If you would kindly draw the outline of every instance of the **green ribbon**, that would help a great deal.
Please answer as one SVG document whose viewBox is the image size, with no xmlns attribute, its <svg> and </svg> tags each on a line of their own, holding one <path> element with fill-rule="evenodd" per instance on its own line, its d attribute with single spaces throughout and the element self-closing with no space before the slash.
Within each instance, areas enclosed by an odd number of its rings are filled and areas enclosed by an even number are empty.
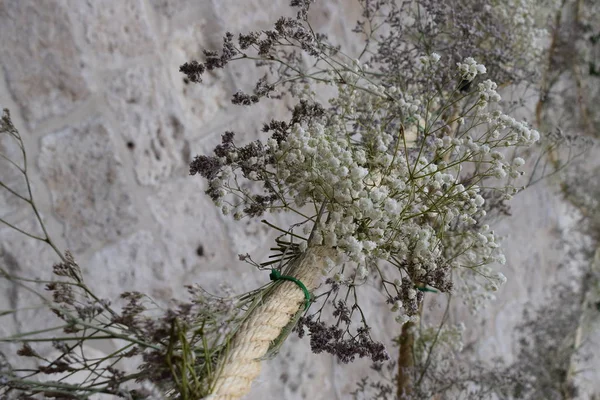
<svg viewBox="0 0 600 400">
<path fill-rule="evenodd" d="M 291 276 L 281 275 L 280 271 L 276 269 L 272 269 L 270 275 L 270 279 L 273 281 L 285 280 L 293 282 L 297 284 L 301 288 L 304 293 L 305 297 L 305 310 L 309 308 L 311 296 L 310 293 L 304 284 L 299 280 Z"/>
</svg>

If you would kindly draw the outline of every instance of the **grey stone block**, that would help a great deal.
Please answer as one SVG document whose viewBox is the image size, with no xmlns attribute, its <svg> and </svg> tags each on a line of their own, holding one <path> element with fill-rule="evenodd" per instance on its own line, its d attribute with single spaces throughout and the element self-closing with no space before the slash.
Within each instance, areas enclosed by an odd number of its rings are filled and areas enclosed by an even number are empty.
<svg viewBox="0 0 600 400">
<path fill-rule="evenodd" d="M 47 135 L 42 140 L 38 164 L 42 178 L 46 184 L 52 199 L 52 210 L 64 225 L 64 232 L 70 251 L 79 252 L 99 243 L 111 243 L 132 230 L 132 225 L 138 221 L 132 202 L 131 189 L 124 185 L 124 172 L 112 141 L 112 136 L 105 124 L 96 119 L 76 127 L 67 128 L 62 131 Z"/>
<path fill-rule="evenodd" d="M 185 171 L 190 160 L 190 151 L 187 137 L 187 131 L 179 108 L 170 93 L 162 72 L 154 67 L 141 66 L 128 69 L 109 82 L 106 94 L 106 100 L 115 118 L 115 123 L 123 139 L 123 145 L 127 147 L 132 158 L 137 179 L 141 185 L 155 185 L 165 180 L 176 170 Z"/>
<path fill-rule="evenodd" d="M 11 190 L 24 197 L 29 199 L 26 182 L 24 174 L 16 167 L 23 168 L 23 156 L 17 140 L 13 137 L 6 133 L 0 133 L 0 182 L 5 185 Z M 13 194 L 6 188 L 0 186 L 0 217 L 4 218 L 17 214 L 19 210 L 22 210 L 28 207 L 28 203 Z M 3 157 L 9 158 L 9 161 Z M 14 166 L 12 163 L 18 164 Z"/>
<path fill-rule="evenodd" d="M 122 65 L 127 59 L 157 52 L 156 45 L 145 4 L 142 0 L 134 0 L 122 1 L 118 0 L 98 1 L 89 1 L 67 0 L 73 25 L 77 27 L 82 33 L 80 46 L 83 55 L 87 62 L 93 63 L 95 67 L 99 69 Z"/>
<path fill-rule="evenodd" d="M 64 115 L 83 102 L 89 96 L 90 91 L 82 74 L 83 65 L 80 51 L 75 42 L 75 34 L 69 18 L 64 1 L 56 0 L 41 1 L 29 0 L 5 1 L 0 3 L 0 24 L 2 35 L 0 42 L 0 63 L 4 69 L 8 86 L 16 101 L 20 105 L 23 116 L 30 128 L 34 129 L 46 118 Z"/>
</svg>

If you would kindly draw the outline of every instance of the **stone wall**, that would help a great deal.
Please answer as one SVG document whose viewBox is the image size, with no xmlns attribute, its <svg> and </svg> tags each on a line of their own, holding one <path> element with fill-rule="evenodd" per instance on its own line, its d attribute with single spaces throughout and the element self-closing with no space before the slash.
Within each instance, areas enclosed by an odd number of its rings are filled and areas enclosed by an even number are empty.
<svg viewBox="0 0 600 400">
<path fill-rule="evenodd" d="M 257 138 L 262 122 L 286 112 L 285 104 L 276 101 L 261 108 L 240 108 L 229 103 L 230 94 L 255 81 L 259 74 L 249 65 L 235 64 L 225 70 L 209 74 L 202 85 L 185 85 L 178 65 L 197 57 L 203 48 L 218 48 L 226 29 L 234 32 L 267 27 L 280 15 L 294 15 L 284 0 L 5 0 L 0 2 L 0 107 L 10 108 L 15 124 L 24 138 L 35 198 L 51 234 L 61 249 L 71 249 L 85 276 L 101 297 L 114 298 L 124 291 L 140 290 L 162 301 L 184 297 L 182 285 L 196 282 L 210 289 L 227 282 L 236 291 L 252 290 L 268 281 L 268 276 L 238 261 L 237 253 L 250 253 L 255 260 L 266 257 L 272 235 L 258 222 L 237 223 L 221 215 L 204 193 L 205 184 L 199 176 L 189 177 L 187 165 L 194 155 L 211 151 L 225 129 L 235 131 L 241 140 Z M 555 195 L 556 189 L 540 184 L 518 197 L 514 202 L 513 217 L 500 223 L 499 231 L 512 235 L 505 240 L 508 266 L 502 270 L 509 280 L 490 308 L 477 317 L 459 306 L 451 312 L 453 321 L 467 320 L 468 338 L 475 354 L 486 360 L 501 354 L 510 359 L 514 350 L 512 329 L 519 320 L 526 301 L 540 298 L 554 278 L 562 252 L 556 248 L 559 228 L 568 225 L 567 208 Z M 268 362 L 248 399 L 281 398 L 346 399 L 359 378 L 369 373 L 367 361 L 360 360 L 350 366 L 340 365 L 329 355 L 311 355 L 308 342 L 292 336 L 277 358 Z M 42 244 L 0 225 L 0 262 L 19 275 L 46 277 L 57 257 Z M 331 34 L 335 41 L 352 51 L 357 45 L 350 31 L 360 12 L 358 5 L 348 0 L 321 1 L 313 10 L 314 26 Z M 376 327 L 376 338 L 388 344 L 400 328 L 387 316 L 387 307 L 375 289 L 366 301 Z M 29 207 L 0 189 L 0 215 L 18 226 L 35 228 Z M 0 332 L 47 327 L 53 317 L 35 312 L 16 317 L 0 327 Z M 32 301 L 31 296 L 18 287 L 1 287 L 0 304 L 21 307 Z M 23 189 L 19 176 L 0 163 L 0 178 Z M 0 150 L 16 156 L 17 149 L 0 140 Z M 110 342 L 101 350 L 111 351 Z"/>
</svg>

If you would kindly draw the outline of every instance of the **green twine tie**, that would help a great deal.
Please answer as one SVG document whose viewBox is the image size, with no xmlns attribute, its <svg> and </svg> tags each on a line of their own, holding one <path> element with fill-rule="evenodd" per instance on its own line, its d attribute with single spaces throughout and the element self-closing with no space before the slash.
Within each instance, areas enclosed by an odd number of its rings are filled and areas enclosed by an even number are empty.
<svg viewBox="0 0 600 400">
<path fill-rule="evenodd" d="M 304 293 L 305 297 L 305 311 L 309 307 L 311 295 L 305 285 L 299 280 L 291 276 L 281 275 L 280 271 L 276 269 L 272 269 L 269 276 L 272 281 L 285 280 L 293 282 L 297 284 L 301 288 Z"/>
<path fill-rule="evenodd" d="M 436 290 L 426 287 L 415 286 L 416 289 L 422 292 L 426 292 L 439 293 Z"/>
</svg>

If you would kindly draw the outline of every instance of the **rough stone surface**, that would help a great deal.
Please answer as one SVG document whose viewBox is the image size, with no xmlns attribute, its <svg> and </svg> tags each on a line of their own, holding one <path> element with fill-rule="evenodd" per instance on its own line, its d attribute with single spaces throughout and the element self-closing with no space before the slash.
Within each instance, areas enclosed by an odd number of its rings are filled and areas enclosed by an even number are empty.
<svg viewBox="0 0 600 400">
<path fill-rule="evenodd" d="M 80 50 L 76 43 L 76 35 L 68 17 L 65 1 L 51 0 L 41 2 L 33 0 L 0 2 L 0 23 L 2 35 L 0 42 L 0 62 L 5 72 L 9 88 L 30 128 L 36 128 L 46 117 L 63 116 L 85 100 L 91 94 L 81 73 L 82 64 Z"/>
<path fill-rule="evenodd" d="M 17 141 L 13 137 L 6 135 L 0 135 L 0 181 L 11 190 L 28 199 L 27 186 L 23 173 L 17 168 L 23 168 L 23 157 Z M 28 207 L 27 203 L 5 189 L 0 189 L 0 217 L 8 217 L 17 213 L 21 210 Z"/>
<path fill-rule="evenodd" d="M 175 96 L 181 105 L 187 119 L 195 127 L 201 127 L 201 132 L 222 125 L 224 119 L 229 120 L 232 114 L 227 115 L 226 108 L 231 107 L 230 100 L 231 90 L 227 74 L 220 70 L 206 73 L 201 85 L 184 83 L 183 75 L 179 71 L 179 66 L 188 61 L 199 58 L 203 48 L 218 48 L 220 37 L 219 33 L 220 29 L 215 19 L 208 19 L 204 13 L 199 12 L 199 18 L 193 22 L 184 25 L 170 34 L 165 41 L 167 56 L 165 60 L 166 64 L 164 68 L 169 77 L 169 92 Z M 204 32 L 210 32 L 214 39 L 208 38 Z"/>
<path fill-rule="evenodd" d="M 165 180 L 178 168 L 187 169 L 187 164 L 191 161 L 189 142 L 186 138 L 186 128 L 182 120 L 181 113 L 169 93 L 169 88 L 164 79 L 164 74 L 155 67 L 136 66 L 119 73 L 108 85 L 106 97 L 106 101 L 115 117 L 114 121 L 123 139 L 120 147 L 127 148 L 132 158 L 138 182 L 143 185 L 155 185 Z"/>
<path fill-rule="evenodd" d="M 147 6 L 143 0 L 116 1 L 101 2 L 90 0 L 85 1 L 67 0 L 72 20 L 75 26 L 82 32 L 81 43 L 82 54 L 86 55 L 85 59 L 100 69 L 114 66 L 124 62 L 128 59 L 156 52 L 155 42 L 147 12 Z"/>
<path fill-rule="evenodd" d="M 87 282 L 92 283 L 100 298 L 115 299 L 125 291 L 137 291 L 147 293 L 153 297 L 168 299 L 172 297 L 173 293 L 168 276 L 169 272 L 167 259 L 163 249 L 164 245 L 150 232 L 141 230 L 95 253 L 87 263 L 81 266 L 83 275 Z M 95 282 L 102 282 L 101 286 Z"/>
<path fill-rule="evenodd" d="M 221 1 L 213 1 L 215 13 L 226 30 L 232 31 L 231 22 L 235 22 L 236 31 L 243 32 L 251 30 L 255 31 L 263 29 L 270 29 L 273 23 L 281 16 L 287 16 L 292 17 L 296 14 L 295 10 L 286 6 L 290 3 L 286 0 L 255 0 L 246 4 L 245 7 L 239 7 L 235 0 L 225 0 Z"/>
<path fill-rule="evenodd" d="M 125 186 L 123 174 L 112 141 L 112 137 L 105 124 L 95 118 L 88 123 L 78 126 L 65 128 L 63 131 L 48 135 L 42 140 L 38 163 L 40 173 L 46 184 L 53 200 L 53 211 L 64 225 L 68 246 L 75 252 L 80 252 L 91 246 L 112 242 L 131 230 L 131 225 L 138 221 L 131 201 L 130 189 Z"/>
<path fill-rule="evenodd" d="M 189 277 L 201 276 L 206 271 L 218 271 L 228 269 L 239 262 L 232 250 L 233 244 L 228 235 L 226 229 L 218 216 L 218 210 L 212 204 L 210 198 L 204 194 L 205 186 L 201 179 L 180 178 L 162 186 L 158 192 L 147 200 L 147 204 L 158 225 L 158 232 L 167 252 L 170 270 L 175 271 L 182 281 L 176 284 L 185 284 Z"/>
</svg>

